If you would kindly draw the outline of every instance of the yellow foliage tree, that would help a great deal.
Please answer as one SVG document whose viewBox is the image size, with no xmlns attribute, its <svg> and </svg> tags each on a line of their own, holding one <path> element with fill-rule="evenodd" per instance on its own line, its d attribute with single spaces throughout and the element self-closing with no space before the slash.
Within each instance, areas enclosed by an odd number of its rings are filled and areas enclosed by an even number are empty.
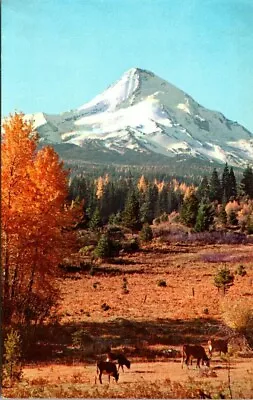
<svg viewBox="0 0 253 400">
<path fill-rule="evenodd" d="M 102 198 L 104 191 L 104 186 L 105 186 L 103 177 L 100 176 L 96 181 L 96 188 L 97 186 L 96 195 L 98 199 L 101 199 Z"/>
<path fill-rule="evenodd" d="M 145 175 L 142 175 L 139 180 L 137 186 L 139 191 L 141 191 L 145 193 L 147 191 L 148 185 L 148 184 L 144 176 Z"/>
<path fill-rule="evenodd" d="M 14 317 L 19 321 L 31 317 L 27 311 L 31 307 L 32 299 L 36 298 L 38 308 L 38 299 L 41 298 L 41 303 L 53 293 L 52 276 L 55 276 L 56 268 L 62 257 L 66 248 L 66 236 L 71 234 L 70 228 L 75 220 L 72 210 L 64 205 L 67 194 L 67 173 L 63 168 L 63 164 L 54 150 L 50 147 L 45 147 L 37 152 L 38 135 L 33 131 L 32 125 L 24 120 L 23 114 L 16 113 L 3 123 L 3 139 L 1 147 L 2 157 L 2 167 L 1 171 L 2 185 L 2 194 L 1 198 L 2 214 L 1 222 L 2 248 L 4 318 L 7 323 Z"/>
</svg>

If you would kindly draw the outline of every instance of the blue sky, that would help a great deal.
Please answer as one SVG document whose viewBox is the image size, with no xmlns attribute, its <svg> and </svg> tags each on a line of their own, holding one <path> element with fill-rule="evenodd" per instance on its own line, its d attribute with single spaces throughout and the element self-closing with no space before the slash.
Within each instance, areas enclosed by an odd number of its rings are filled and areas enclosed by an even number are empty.
<svg viewBox="0 0 253 400">
<path fill-rule="evenodd" d="M 27 113 L 41 111 L 49 113 L 58 113 L 78 107 L 105 89 L 131 67 L 137 67 L 150 70 L 186 92 L 202 105 L 211 109 L 221 111 L 225 116 L 242 124 L 253 132 L 253 0 L 23 0 L 2 0 L 2 115 L 18 110 Z"/>
</svg>

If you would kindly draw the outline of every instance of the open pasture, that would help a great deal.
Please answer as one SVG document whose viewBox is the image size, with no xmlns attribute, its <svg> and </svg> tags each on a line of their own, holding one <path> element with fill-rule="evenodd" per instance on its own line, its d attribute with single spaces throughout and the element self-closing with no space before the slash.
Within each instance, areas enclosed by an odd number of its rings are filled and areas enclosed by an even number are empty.
<svg viewBox="0 0 253 400">
<path fill-rule="evenodd" d="M 246 350 L 240 344 L 234 347 L 229 363 L 216 352 L 212 358 L 210 374 L 204 366 L 199 370 L 195 368 L 196 361 L 189 369 L 181 367 L 181 352 L 183 344 L 202 344 L 207 351 L 207 342 L 210 336 L 221 338 L 229 332 L 223 324 L 220 305 L 225 299 L 232 302 L 236 300 L 245 299 L 253 305 L 253 245 L 212 245 L 162 244 L 155 241 L 138 252 L 130 255 L 123 255 L 113 262 L 104 262 L 97 266 L 94 273 L 66 272 L 59 280 L 61 292 L 61 301 L 59 307 L 61 318 L 60 324 L 44 327 L 41 332 L 41 338 L 33 348 L 33 355 L 24 368 L 24 380 L 20 395 L 27 394 L 28 386 L 40 397 L 172 397 L 198 396 L 199 387 L 213 394 L 221 392 L 229 398 L 228 379 L 228 366 L 230 370 L 231 387 L 233 395 L 242 398 L 250 397 L 253 392 L 252 359 L 243 357 Z M 131 368 L 120 374 L 118 384 L 112 379 L 108 388 L 108 377 L 103 376 L 103 385 L 95 384 L 96 363 L 99 358 L 105 359 L 105 348 L 108 344 L 114 350 L 123 352 L 132 362 Z M 225 264 L 233 272 L 242 264 L 248 273 L 244 276 L 235 275 L 234 285 L 230 288 L 225 296 L 213 285 L 213 277 L 217 269 Z M 82 330 L 100 343 L 98 350 L 85 356 L 73 345 L 72 334 L 78 330 Z M 168 349 L 178 351 L 171 358 Z M 12 395 L 12 389 L 5 389 L 6 395 Z M 106 310 L 104 304 L 110 306 Z"/>
</svg>

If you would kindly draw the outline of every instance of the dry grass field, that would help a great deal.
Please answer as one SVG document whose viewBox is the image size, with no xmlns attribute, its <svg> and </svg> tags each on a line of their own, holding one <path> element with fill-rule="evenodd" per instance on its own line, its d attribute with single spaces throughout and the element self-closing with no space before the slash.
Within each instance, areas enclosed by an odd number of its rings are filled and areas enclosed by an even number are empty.
<svg viewBox="0 0 253 400">
<path fill-rule="evenodd" d="M 237 398 L 251 398 L 253 394 L 253 360 L 240 344 L 231 346 L 232 354 L 228 361 L 215 352 L 209 372 L 204 366 L 200 371 L 195 368 L 195 364 L 189 368 L 181 368 L 180 352 L 184 343 L 201 344 L 207 348 L 207 341 L 210 336 L 223 337 L 228 333 L 222 320 L 221 303 L 226 300 L 227 307 L 237 301 L 245 301 L 253 307 L 253 245 L 206 245 L 175 243 L 162 243 L 156 239 L 149 245 L 143 246 L 141 250 L 133 254 L 123 255 L 109 263 L 105 262 L 98 265 L 94 273 L 65 273 L 59 280 L 61 299 L 59 306 L 61 321 L 57 325 L 45 327 L 40 340 L 33 348 L 33 362 L 28 360 L 24 369 L 23 382 L 17 387 L 4 389 L 4 396 L 11 397 L 85 397 L 180 398 L 203 398 L 198 390 L 211 394 L 212 398 L 219 398 L 221 392 L 227 398 L 231 397 L 228 385 L 228 376 L 230 373 L 232 397 Z M 83 356 L 72 344 L 72 333 L 81 329 L 97 340 L 100 345 L 110 345 L 113 350 L 123 351 L 132 363 L 131 368 L 120 374 L 118 384 L 112 379 L 109 387 L 106 375 L 103 379 L 103 385 L 95 384 L 96 360 L 103 355 L 102 347 L 94 354 Z M 226 265 L 233 272 L 241 265 L 245 266 L 247 274 L 243 276 L 236 275 L 234 283 L 225 296 L 217 290 L 213 283 L 213 278 L 217 268 Z M 168 349 L 178 350 L 173 357 L 169 357 Z M 110 306 L 105 312 L 103 303 Z"/>
</svg>

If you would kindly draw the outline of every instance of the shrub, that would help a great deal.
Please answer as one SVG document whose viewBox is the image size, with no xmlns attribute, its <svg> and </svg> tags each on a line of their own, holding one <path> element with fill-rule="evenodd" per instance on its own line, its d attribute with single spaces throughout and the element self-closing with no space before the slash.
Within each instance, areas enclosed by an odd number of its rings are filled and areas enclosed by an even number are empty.
<svg viewBox="0 0 253 400">
<path fill-rule="evenodd" d="M 161 221 L 159 217 L 158 217 L 154 219 L 154 223 L 155 225 L 159 225 Z"/>
<path fill-rule="evenodd" d="M 227 267 L 222 267 L 217 273 L 214 278 L 214 284 L 218 289 L 223 288 L 224 296 L 226 292 L 226 291 L 229 287 L 233 285 L 234 280 L 234 276 Z"/>
<path fill-rule="evenodd" d="M 142 228 L 139 236 L 140 238 L 143 242 L 147 242 L 152 241 L 153 237 L 153 233 L 151 228 L 149 224 L 145 223 L 147 224 L 144 224 Z"/>
<path fill-rule="evenodd" d="M 103 311 L 107 311 L 111 308 L 107 303 L 103 303 L 101 306 L 101 307 Z"/>
<path fill-rule="evenodd" d="M 120 240 L 124 239 L 124 233 L 122 227 L 121 227 L 117 225 L 108 225 L 107 228 L 107 233 L 111 239 Z"/>
<path fill-rule="evenodd" d="M 89 246 L 85 246 L 80 249 L 79 252 L 80 253 L 83 255 L 88 255 L 94 250 L 94 246 L 92 245 L 87 245 Z"/>
<path fill-rule="evenodd" d="M 140 247 L 138 238 L 133 238 L 129 241 L 125 242 L 122 243 L 122 250 L 127 253 L 132 253 L 138 251 Z"/>
<path fill-rule="evenodd" d="M 253 314 L 252 303 L 250 299 L 240 299 L 234 300 L 228 299 L 224 299 L 221 305 L 222 318 L 226 325 L 230 328 L 239 333 L 247 334 L 253 330 Z"/>
<path fill-rule="evenodd" d="M 3 374 L 3 378 L 4 382 L 10 383 L 11 385 L 16 381 L 20 381 L 22 376 L 21 352 L 21 340 L 18 331 L 12 329 L 7 335 L 6 339 L 4 341 L 4 353 Z"/>
<path fill-rule="evenodd" d="M 243 277 L 244 276 L 247 274 L 245 267 L 242 265 L 240 265 L 235 272 L 235 274 L 237 274 Z"/>
<path fill-rule="evenodd" d="M 159 280 L 157 283 L 158 286 L 161 287 L 166 287 L 167 285 L 166 281 L 164 280 Z"/>
</svg>

